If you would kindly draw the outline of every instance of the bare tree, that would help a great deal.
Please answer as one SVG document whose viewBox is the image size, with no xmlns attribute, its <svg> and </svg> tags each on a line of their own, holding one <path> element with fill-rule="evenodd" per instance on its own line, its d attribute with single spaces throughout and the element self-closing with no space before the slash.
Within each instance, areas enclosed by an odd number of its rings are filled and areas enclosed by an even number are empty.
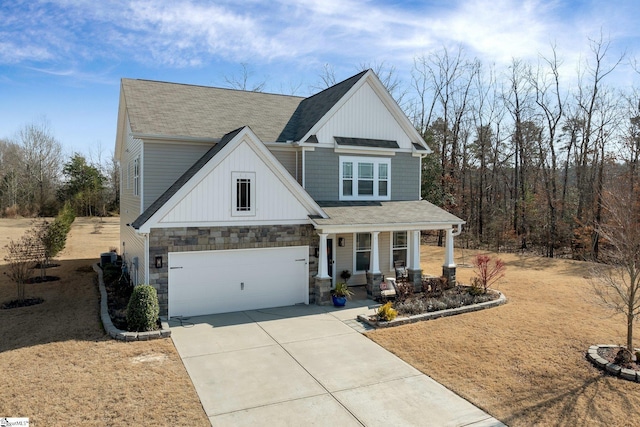
<svg viewBox="0 0 640 427">
<path fill-rule="evenodd" d="M 640 206 L 638 189 L 631 189 L 625 184 L 619 186 L 616 190 L 605 193 L 603 199 L 604 216 L 607 221 L 597 224 L 597 230 L 603 242 L 602 258 L 607 264 L 596 264 L 593 268 L 593 281 L 595 293 L 601 302 L 614 311 L 624 315 L 627 328 L 626 346 L 629 351 L 633 351 L 633 323 L 640 312 Z"/>
<path fill-rule="evenodd" d="M 262 92 L 266 85 L 266 77 L 256 83 L 251 82 L 252 78 L 255 73 L 247 63 L 241 63 L 240 65 L 241 69 L 238 75 L 225 75 L 224 79 L 229 88 L 246 91 L 258 92 Z"/>
<path fill-rule="evenodd" d="M 309 87 L 313 90 L 319 90 L 321 91 L 330 87 L 337 83 L 334 66 L 328 63 L 324 63 L 319 75 L 320 81 L 315 84 Z"/>
<path fill-rule="evenodd" d="M 36 261 L 37 263 L 40 252 L 34 249 L 40 247 L 33 234 L 27 233 L 17 240 L 12 240 L 6 246 L 7 254 L 4 258 L 8 265 L 7 276 L 16 283 L 17 289 L 17 299 L 20 303 L 25 300 L 25 284 L 31 275 Z"/>
<path fill-rule="evenodd" d="M 43 119 L 39 122 L 35 122 L 24 126 L 18 133 L 18 142 L 22 149 L 23 171 L 26 175 L 26 180 L 22 184 L 28 188 L 31 198 L 33 209 L 42 214 L 52 213 L 54 212 L 44 212 L 47 204 L 55 201 L 55 190 L 60 176 L 62 160 L 62 147 L 59 141 L 54 137 L 47 121 Z"/>
</svg>

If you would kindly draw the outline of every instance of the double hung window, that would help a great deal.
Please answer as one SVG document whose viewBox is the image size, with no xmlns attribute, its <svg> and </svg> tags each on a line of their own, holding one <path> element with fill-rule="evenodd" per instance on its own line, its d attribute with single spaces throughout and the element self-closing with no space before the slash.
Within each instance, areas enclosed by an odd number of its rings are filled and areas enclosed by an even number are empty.
<svg viewBox="0 0 640 427">
<path fill-rule="evenodd" d="M 340 200 L 390 200 L 390 159 L 386 158 L 376 158 L 360 157 L 340 156 Z"/>
<path fill-rule="evenodd" d="M 365 271 L 370 269 L 371 245 L 371 233 L 357 233 L 356 236 L 356 271 Z"/>
</svg>

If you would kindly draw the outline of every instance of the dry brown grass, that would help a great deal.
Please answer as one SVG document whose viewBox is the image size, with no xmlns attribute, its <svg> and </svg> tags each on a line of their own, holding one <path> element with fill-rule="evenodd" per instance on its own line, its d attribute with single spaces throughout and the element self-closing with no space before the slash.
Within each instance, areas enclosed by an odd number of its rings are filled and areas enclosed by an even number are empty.
<svg viewBox="0 0 640 427">
<path fill-rule="evenodd" d="M 640 412 L 640 385 L 605 375 L 586 360 L 585 353 L 590 345 L 601 343 L 625 343 L 625 319 L 611 314 L 595 302 L 590 284 L 586 278 L 586 264 L 573 261 L 520 256 L 512 254 L 499 254 L 507 265 L 506 277 L 495 287 L 505 293 L 509 300 L 506 305 L 483 311 L 372 332 L 368 336 L 409 363 L 510 426 L 555 425 L 563 426 L 588 425 L 604 425 L 613 426 L 638 425 L 637 417 Z M 442 249 L 423 246 L 422 263 L 428 274 L 441 271 Z M 472 275 L 472 268 L 458 268 L 458 280 L 467 283 Z M 472 252 L 465 250 L 467 264 Z M 457 252 L 456 262 L 461 263 L 460 252 Z"/>
<path fill-rule="evenodd" d="M 118 218 L 107 218 L 100 234 L 95 234 L 93 221 L 79 217 L 73 225 L 66 248 L 56 260 L 62 265 L 48 270 L 48 274 L 61 277 L 60 281 L 27 285 L 27 297 L 42 297 L 46 302 L 35 306 L 0 311 L 0 364 L 2 376 L 0 391 L 0 416 L 27 417 L 35 425 L 210 425 L 187 373 L 170 339 L 129 343 L 117 342 L 106 337 L 99 322 L 98 292 L 90 266 L 111 246 L 118 246 Z M 15 286 L 2 273 L 7 266 L 3 265 L 4 246 L 10 238 L 18 238 L 30 224 L 30 220 L 3 220 L 0 226 L 0 303 L 15 298 Z"/>
</svg>

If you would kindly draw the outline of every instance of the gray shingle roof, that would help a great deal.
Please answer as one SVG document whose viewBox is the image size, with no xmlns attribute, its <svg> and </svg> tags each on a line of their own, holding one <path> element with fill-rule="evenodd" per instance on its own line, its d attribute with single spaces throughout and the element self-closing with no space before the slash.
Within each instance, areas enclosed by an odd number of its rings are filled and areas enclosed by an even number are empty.
<svg viewBox="0 0 640 427">
<path fill-rule="evenodd" d="M 244 128 L 244 127 L 235 130 L 223 136 L 221 140 L 210 149 L 199 159 L 179 178 L 157 199 L 130 225 L 137 230 L 147 221 L 184 185 L 202 168 Z"/>
<path fill-rule="evenodd" d="M 341 226 L 376 225 L 385 225 L 390 226 L 403 224 L 412 224 L 426 226 L 430 224 L 463 224 L 465 221 L 425 200 L 418 201 L 359 202 L 317 202 L 330 218 L 312 218 L 312 221 L 320 227 Z"/>
<path fill-rule="evenodd" d="M 133 133 L 139 134 L 203 138 L 219 138 L 234 129 L 248 125 L 260 139 L 267 142 L 276 141 L 279 136 L 304 98 L 300 97 L 253 92 L 146 80 L 122 79 L 122 88 Z"/>
<path fill-rule="evenodd" d="M 369 70 L 365 70 L 345 80 L 310 97 L 303 100 L 298 106 L 291 119 L 278 137 L 277 141 L 299 141 L 360 79 Z"/>
<path fill-rule="evenodd" d="M 263 141 L 268 142 L 293 140 L 298 141 L 329 111 L 366 72 L 366 70 L 308 98 L 193 85 L 134 79 L 122 79 L 122 87 L 132 131 L 136 134 L 176 137 L 218 138 L 232 130 L 244 126 L 250 126 L 253 132 Z"/>
<path fill-rule="evenodd" d="M 392 148 L 394 149 L 399 148 L 397 141 L 389 140 L 358 138 L 341 137 L 335 136 L 336 143 L 339 145 L 355 146 L 362 147 L 388 148 Z"/>
</svg>

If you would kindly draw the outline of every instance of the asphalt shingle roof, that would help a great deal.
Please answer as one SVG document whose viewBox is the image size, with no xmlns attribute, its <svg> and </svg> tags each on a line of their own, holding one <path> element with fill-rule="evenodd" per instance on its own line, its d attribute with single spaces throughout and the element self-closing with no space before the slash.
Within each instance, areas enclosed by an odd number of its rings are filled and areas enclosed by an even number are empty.
<svg viewBox="0 0 640 427">
<path fill-rule="evenodd" d="M 219 138 L 234 129 L 248 125 L 262 141 L 275 142 L 304 98 L 293 96 L 271 94 L 146 80 L 122 79 L 122 88 L 133 133 L 137 134 L 203 138 Z"/>
<path fill-rule="evenodd" d="M 313 222 L 319 226 L 367 225 L 383 224 L 387 225 L 412 224 L 420 225 L 445 223 L 452 224 L 464 224 L 463 220 L 425 200 L 418 201 L 395 201 L 373 202 L 318 202 L 329 218 L 312 218 Z"/>
<path fill-rule="evenodd" d="M 250 126 L 253 132 L 264 142 L 287 141 L 299 141 L 348 91 L 367 71 L 363 71 L 343 81 L 308 98 L 293 96 L 173 83 L 146 80 L 122 79 L 122 87 L 132 131 L 135 134 L 177 137 L 218 138 L 232 130 L 244 126 Z"/>
</svg>

